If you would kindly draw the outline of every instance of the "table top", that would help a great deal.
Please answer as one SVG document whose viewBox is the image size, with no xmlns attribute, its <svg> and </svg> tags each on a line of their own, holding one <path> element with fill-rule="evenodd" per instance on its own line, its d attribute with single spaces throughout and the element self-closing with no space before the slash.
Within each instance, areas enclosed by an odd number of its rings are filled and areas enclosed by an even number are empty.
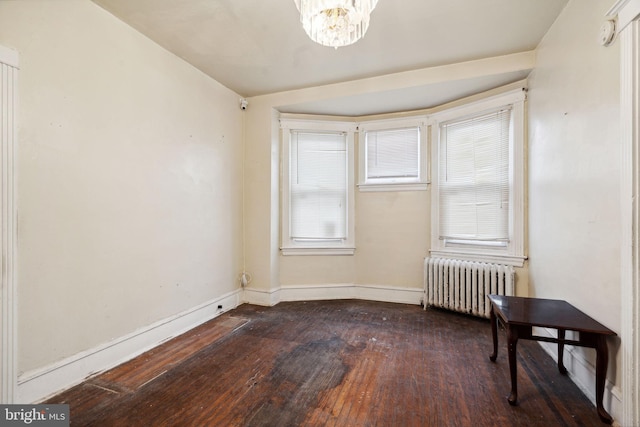
<svg viewBox="0 0 640 427">
<path fill-rule="evenodd" d="M 546 327 L 584 332 L 588 332 L 607 335 L 617 335 L 612 331 L 575 307 L 563 300 L 516 297 L 496 295 L 488 295 L 493 306 L 503 320 L 508 323 L 531 326 Z"/>
</svg>

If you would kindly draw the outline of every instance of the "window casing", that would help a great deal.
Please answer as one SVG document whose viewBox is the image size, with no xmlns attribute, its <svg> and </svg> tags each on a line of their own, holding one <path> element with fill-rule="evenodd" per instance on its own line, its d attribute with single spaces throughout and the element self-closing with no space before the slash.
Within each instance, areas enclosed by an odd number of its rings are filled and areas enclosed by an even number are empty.
<svg viewBox="0 0 640 427">
<path fill-rule="evenodd" d="M 525 258 L 524 251 L 524 140 L 525 136 L 524 115 L 525 91 L 518 90 L 438 113 L 432 116 L 433 160 L 432 217 L 432 255 L 497 262 L 522 266 Z"/>
<path fill-rule="evenodd" d="M 413 118 L 382 120 L 360 123 L 358 136 L 359 154 L 359 191 L 427 190 L 427 142 L 426 117 L 413 117 Z"/>
<path fill-rule="evenodd" d="M 354 253 L 354 173 L 353 160 L 355 124 L 341 122 L 307 121 L 291 119 L 281 119 L 282 145 L 282 227 L 281 246 L 283 255 L 349 255 Z"/>
</svg>

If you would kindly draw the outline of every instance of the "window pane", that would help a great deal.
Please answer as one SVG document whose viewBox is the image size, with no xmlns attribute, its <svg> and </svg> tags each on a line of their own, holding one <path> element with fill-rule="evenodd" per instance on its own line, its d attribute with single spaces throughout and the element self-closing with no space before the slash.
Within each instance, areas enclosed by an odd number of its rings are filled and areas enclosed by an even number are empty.
<svg viewBox="0 0 640 427">
<path fill-rule="evenodd" d="M 367 179 L 419 178 L 419 163 L 420 131 L 419 127 L 401 129 L 373 131 L 366 132 L 366 155 Z"/>
<path fill-rule="evenodd" d="M 347 158 L 346 133 L 317 133 L 292 131 L 290 158 L 290 237 L 297 240 L 312 239 L 345 239 L 347 235 Z"/>
<path fill-rule="evenodd" d="M 475 240 L 509 240 L 509 160 L 510 110 L 503 110 L 468 119 L 446 123 L 441 126 L 440 178 L 440 238 Z"/>
</svg>

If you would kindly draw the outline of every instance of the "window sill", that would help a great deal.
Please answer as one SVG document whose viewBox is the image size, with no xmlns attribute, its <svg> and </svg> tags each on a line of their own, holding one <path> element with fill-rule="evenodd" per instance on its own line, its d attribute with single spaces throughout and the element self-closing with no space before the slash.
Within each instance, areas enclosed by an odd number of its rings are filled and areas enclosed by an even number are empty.
<svg viewBox="0 0 640 427">
<path fill-rule="evenodd" d="M 389 183 L 385 184 L 358 184 L 359 192 L 373 192 L 396 191 L 426 191 L 428 187 L 428 183 L 398 183 L 396 184 Z"/>
<path fill-rule="evenodd" d="M 355 248 L 281 248 L 281 254 L 284 256 L 335 256 L 354 255 L 355 251 Z"/>
<path fill-rule="evenodd" d="M 518 256 L 483 253 L 472 253 L 452 251 L 435 250 L 431 250 L 429 255 L 436 257 L 455 259 L 470 261 L 492 263 L 508 265 L 516 267 L 523 267 L 527 257 L 523 256 Z"/>
</svg>

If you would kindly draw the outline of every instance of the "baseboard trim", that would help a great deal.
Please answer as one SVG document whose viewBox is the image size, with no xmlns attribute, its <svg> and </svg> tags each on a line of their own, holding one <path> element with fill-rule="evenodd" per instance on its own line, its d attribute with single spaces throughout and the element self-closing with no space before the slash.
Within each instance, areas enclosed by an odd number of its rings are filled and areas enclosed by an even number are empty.
<svg viewBox="0 0 640 427">
<path fill-rule="evenodd" d="M 253 288 L 244 288 L 243 302 L 265 306 L 272 306 L 285 301 L 335 300 L 340 299 L 357 299 L 397 303 L 421 305 L 423 297 L 423 288 L 396 287 L 385 285 L 339 284 L 322 284 L 320 285 L 286 285 L 274 290 L 267 291 Z"/>
<path fill-rule="evenodd" d="M 263 290 L 249 287 L 245 287 L 242 293 L 242 302 L 255 305 L 266 306 L 273 306 L 280 302 L 280 290 Z"/>
<path fill-rule="evenodd" d="M 175 337 L 244 303 L 266 306 L 272 306 L 285 301 L 297 301 L 355 299 L 420 305 L 423 300 L 423 288 L 396 287 L 381 285 L 327 284 L 325 285 L 291 285 L 268 291 L 252 288 L 239 289 L 153 324 L 110 342 L 77 354 L 43 368 L 27 372 L 19 376 L 16 403 L 34 403 L 41 402 L 51 396 L 80 383 L 90 377 L 110 369 L 135 357 L 170 339 Z M 223 306 L 222 310 L 218 309 L 219 304 Z"/>
<path fill-rule="evenodd" d="M 53 395 L 82 382 L 87 378 L 114 367 L 131 359 L 151 349 L 164 342 L 181 334 L 238 306 L 241 302 L 241 290 L 236 290 L 222 296 L 150 325 L 117 339 L 80 353 L 43 368 L 27 372 L 18 377 L 17 398 L 16 403 L 33 403 L 40 402 Z M 220 304 L 223 308 L 219 309 Z"/>
<path fill-rule="evenodd" d="M 595 405 L 595 367 L 590 361 L 586 360 L 576 347 L 570 346 L 565 347 L 563 362 L 569 373 L 569 377 L 580 389 L 587 398 Z M 603 405 L 616 421 L 622 419 L 622 396 L 621 389 L 608 380 L 607 379 L 603 398 Z M 557 351 L 557 344 L 543 342 L 539 342 L 542 348 L 557 362 L 558 358 Z M 557 338 L 555 330 L 544 328 L 536 328 L 536 331 L 542 336 Z"/>
</svg>

